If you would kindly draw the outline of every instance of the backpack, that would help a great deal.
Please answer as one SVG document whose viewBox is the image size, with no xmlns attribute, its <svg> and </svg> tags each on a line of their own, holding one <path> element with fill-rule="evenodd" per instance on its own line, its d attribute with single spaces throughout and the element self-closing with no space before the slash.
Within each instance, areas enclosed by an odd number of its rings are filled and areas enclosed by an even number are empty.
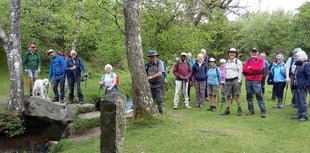
<svg viewBox="0 0 310 153">
<path fill-rule="evenodd" d="M 168 73 L 165 62 L 158 59 L 156 62 L 157 69 L 158 67 L 160 62 L 162 62 L 164 67 L 163 77 L 164 79 L 164 83 L 167 83 L 168 82 L 167 77 L 168 77 Z M 145 68 L 146 67 L 145 69 L 147 73 L 149 69 L 149 68 L 152 63 L 150 61 L 146 64 Z"/>
</svg>

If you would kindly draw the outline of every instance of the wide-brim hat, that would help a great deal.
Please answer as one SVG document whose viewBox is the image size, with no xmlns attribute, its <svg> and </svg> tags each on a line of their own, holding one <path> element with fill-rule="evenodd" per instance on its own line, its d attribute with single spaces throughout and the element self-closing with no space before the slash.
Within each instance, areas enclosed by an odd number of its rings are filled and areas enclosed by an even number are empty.
<svg viewBox="0 0 310 153">
<path fill-rule="evenodd" d="M 149 57 L 152 56 L 159 56 L 159 55 L 155 50 L 151 50 L 149 51 L 147 56 Z"/>
<path fill-rule="evenodd" d="M 49 49 L 47 53 L 48 55 L 53 52 L 55 52 L 55 50 L 51 49 Z"/>
</svg>

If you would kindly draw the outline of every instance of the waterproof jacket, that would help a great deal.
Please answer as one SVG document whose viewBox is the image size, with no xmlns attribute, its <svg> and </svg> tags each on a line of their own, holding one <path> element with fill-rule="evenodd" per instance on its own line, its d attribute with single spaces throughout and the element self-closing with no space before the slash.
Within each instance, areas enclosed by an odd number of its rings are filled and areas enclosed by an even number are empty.
<svg viewBox="0 0 310 153">
<path fill-rule="evenodd" d="M 221 76 L 219 71 L 217 67 L 215 65 L 214 67 L 210 67 L 207 72 L 207 84 L 210 85 L 216 86 L 220 84 L 220 80 Z"/>
<path fill-rule="evenodd" d="M 273 64 L 272 68 L 271 69 L 271 73 L 273 76 L 273 82 L 286 82 L 286 67 L 284 62 L 280 63 L 277 63 Z"/>
<path fill-rule="evenodd" d="M 206 81 L 206 76 L 208 68 L 208 66 L 206 62 L 204 60 L 200 66 L 199 66 L 198 62 L 195 63 L 192 70 L 192 75 L 194 80 L 201 81 Z"/>
<path fill-rule="evenodd" d="M 263 76 L 262 71 L 264 67 L 264 59 L 260 58 L 251 58 L 247 59 L 243 67 L 243 73 L 245 76 L 247 81 L 261 81 Z"/>
<path fill-rule="evenodd" d="M 25 69 L 34 70 L 38 70 L 41 66 L 41 61 L 39 53 L 35 52 L 32 53 L 29 51 L 24 55 L 23 60 L 23 68 Z"/>
<path fill-rule="evenodd" d="M 87 69 L 84 64 L 81 58 L 80 58 L 77 56 L 74 60 L 70 55 L 66 60 L 66 73 L 67 77 L 79 77 L 81 76 L 81 72 L 82 70 L 85 74 L 87 71 Z M 71 69 L 75 64 L 76 68 L 75 70 L 71 70 Z"/>
<path fill-rule="evenodd" d="M 295 64 L 297 65 L 296 70 L 295 78 L 296 80 L 298 89 L 305 89 L 305 87 L 310 87 L 310 64 L 307 60 L 306 62 L 296 62 Z"/>
<path fill-rule="evenodd" d="M 64 79 L 65 73 L 65 67 L 66 67 L 64 59 L 60 56 L 56 54 L 55 54 L 53 58 L 51 59 L 50 64 L 49 74 L 49 78 L 53 79 L 58 80 Z"/>
</svg>

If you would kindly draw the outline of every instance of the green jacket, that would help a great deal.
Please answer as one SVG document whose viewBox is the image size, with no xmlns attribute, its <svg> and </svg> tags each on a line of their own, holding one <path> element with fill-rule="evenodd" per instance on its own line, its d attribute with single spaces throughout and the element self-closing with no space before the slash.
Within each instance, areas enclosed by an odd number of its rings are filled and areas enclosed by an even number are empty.
<svg viewBox="0 0 310 153">
<path fill-rule="evenodd" d="M 23 67 L 24 69 L 35 70 L 39 70 L 37 69 L 41 67 L 41 62 L 40 55 L 36 52 L 33 53 L 33 54 L 29 51 L 24 55 L 23 62 Z"/>
</svg>

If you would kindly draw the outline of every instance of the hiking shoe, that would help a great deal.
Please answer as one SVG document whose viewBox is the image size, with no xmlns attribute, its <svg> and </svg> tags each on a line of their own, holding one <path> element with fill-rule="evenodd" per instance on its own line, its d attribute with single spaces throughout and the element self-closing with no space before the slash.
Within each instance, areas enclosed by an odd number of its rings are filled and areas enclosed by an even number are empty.
<svg viewBox="0 0 310 153">
<path fill-rule="evenodd" d="M 64 99 L 60 99 L 60 103 L 64 103 Z"/>
<path fill-rule="evenodd" d="M 278 108 L 283 108 L 284 106 L 283 107 L 283 102 L 278 102 Z"/>
<path fill-rule="evenodd" d="M 297 119 L 298 121 L 303 122 L 307 121 L 308 119 L 304 117 L 300 117 L 302 118 Z"/>
<path fill-rule="evenodd" d="M 216 106 L 212 106 L 212 107 L 211 111 L 214 112 L 216 111 Z"/>
<path fill-rule="evenodd" d="M 79 101 L 79 104 L 82 105 L 84 104 L 84 101 Z"/>
<path fill-rule="evenodd" d="M 73 104 L 73 100 L 69 100 L 69 104 Z"/>
<path fill-rule="evenodd" d="M 231 108 L 227 107 L 224 112 L 219 115 L 229 115 L 230 113 L 230 109 Z"/>
<path fill-rule="evenodd" d="M 254 111 L 249 111 L 246 115 L 248 116 L 253 115 L 254 115 Z"/>
<path fill-rule="evenodd" d="M 237 116 L 242 116 L 243 115 L 242 108 L 240 107 L 238 107 L 237 114 Z"/>
<path fill-rule="evenodd" d="M 187 105 L 185 105 L 186 110 L 187 109 L 191 109 L 191 106 Z"/>
<path fill-rule="evenodd" d="M 55 98 L 50 101 L 52 102 L 58 102 L 60 100 L 56 98 Z"/>
<path fill-rule="evenodd" d="M 175 105 L 173 107 L 175 110 L 179 108 L 177 107 L 179 106 Z"/>
<path fill-rule="evenodd" d="M 261 112 L 261 118 L 266 118 L 266 112 Z"/>
<path fill-rule="evenodd" d="M 209 98 L 207 97 L 204 99 L 207 101 L 209 101 Z"/>
</svg>

